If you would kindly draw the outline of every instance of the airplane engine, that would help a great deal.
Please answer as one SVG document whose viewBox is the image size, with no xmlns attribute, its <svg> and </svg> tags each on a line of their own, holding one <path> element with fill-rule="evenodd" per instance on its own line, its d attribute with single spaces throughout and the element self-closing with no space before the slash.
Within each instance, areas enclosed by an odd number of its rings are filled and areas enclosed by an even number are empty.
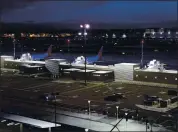
<svg viewBox="0 0 178 132">
<path fill-rule="evenodd" d="M 23 53 L 20 59 L 20 61 L 32 61 L 33 60 L 31 55 L 29 54 L 31 53 L 25 53 L 24 55 Z"/>
</svg>

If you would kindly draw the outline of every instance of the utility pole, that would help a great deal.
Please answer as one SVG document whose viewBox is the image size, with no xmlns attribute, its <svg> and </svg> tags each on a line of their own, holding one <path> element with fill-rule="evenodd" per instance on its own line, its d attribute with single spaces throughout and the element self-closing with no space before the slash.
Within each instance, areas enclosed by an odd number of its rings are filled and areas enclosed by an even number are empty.
<svg viewBox="0 0 178 132">
<path fill-rule="evenodd" d="M 143 52 L 143 48 L 144 40 L 142 38 L 141 43 L 141 68 L 143 68 L 143 54 L 144 56 Z"/>
<path fill-rule="evenodd" d="M 14 54 L 13 55 L 15 60 L 16 52 L 16 40 L 14 35 L 13 40 L 14 50 Z"/>
<path fill-rule="evenodd" d="M 85 65 L 85 85 L 87 85 L 87 79 L 86 66 L 87 61 L 86 60 L 86 28 L 84 26 L 84 42 L 85 40 L 84 45 L 84 51 Z"/>
<path fill-rule="evenodd" d="M 55 127 L 56 127 L 56 95 L 55 95 Z M 55 93 L 56 94 L 56 93 Z"/>
<path fill-rule="evenodd" d="M 87 80 L 86 67 L 87 63 L 86 56 L 86 37 L 87 33 L 86 30 L 90 28 L 90 25 L 88 24 L 83 24 L 85 25 L 80 25 L 80 28 L 83 28 L 84 33 L 83 31 L 84 39 L 84 53 L 85 63 L 84 61 L 85 65 L 85 85 L 87 85 Z"/>
<path fill-rule="evenodd" d="M 1 36 L 2 34 L 2 30 L 1 32 L 2 28 L 2 9 L 0 7 L 0 81 L 1 79 L 1 72 L 2 74 L 1 67 L 2 69 L 1 64 L 2 66 L 1 62 L 1 58 L 2 60 L 1 56 L 2 52 L 1 54 L 2 50 L 1 52 L 2 48 L 1 49 L 2 41 L 1 39 L 3 37 Z"/>
</svg>

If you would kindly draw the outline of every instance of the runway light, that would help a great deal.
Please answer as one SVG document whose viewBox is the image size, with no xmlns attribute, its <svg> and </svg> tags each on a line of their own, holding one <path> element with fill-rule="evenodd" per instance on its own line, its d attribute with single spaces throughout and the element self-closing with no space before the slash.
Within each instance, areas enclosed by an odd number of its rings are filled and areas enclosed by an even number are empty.
<svg viewBox="0 0 178 132">
<path fill-rule="evenodd" d="M 83 25 L 80 25 L 80 28 L 83 28 Z"/>
<path fill-rule="evenodd" d="M 79 31 L 78 35 L 82 35 L 81 31 L 80 33 Z"/>
<path fill-rule="evenodd" d="M 90 28 L 90 25 L 89 24 L 85 24 L 85 28 L 88 29 Z"/>
</svg>

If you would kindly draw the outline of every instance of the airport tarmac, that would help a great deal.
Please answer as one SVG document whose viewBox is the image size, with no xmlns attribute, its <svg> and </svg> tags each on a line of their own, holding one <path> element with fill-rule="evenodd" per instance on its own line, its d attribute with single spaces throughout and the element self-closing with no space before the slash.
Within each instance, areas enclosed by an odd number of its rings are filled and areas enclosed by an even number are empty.
<svg viewBox="0 0 178 132">
<path fill-rule="evenodd" d="M 91 102 L 91 111 L 96 113 L 103 114 L 103 110 L 107 110 L 109 116 L 116 117 L 116 106 L 119 106 L 120 116 L 128 110 L 132 110 L 136 109 L 135 104 L 141 104 L 143 101 L 143 94 L 146 94 L 154 96 L 158 96 L 164 99 L 168 99 L 169 97 L 167 94 L 167 88 L 158 87 L 154 86 L 149 86 L 137 85 L 121 83 L 88 83 L 87 87 L 80 82 L 69 81 L 63 80 L 58 81 L 44 80 L 41 79 L 14 75 L 9 73 L 10 74 L 3 74 L 1 77 L 1 86 L 0 84 L 1 95 L 3 95 L 3 99 L 0 103 L 7 109 L 11 106 L 25 108 L 27 105 L 32 108 L 39 106 L 39 107 L 50 108 L 54 108 L 54 104 L 43 101 L 39 99 L 39 96 L 46 93 L 58 92 L 57 98 L 56 103 L 57 101 L 57 109 L 62 109 L 87 113 L 88 107 L 88 100 L 92 101 Z M 126 95 L 126 99 L 123 99 L 118 102 L 113 103 L 113 102 L 104 101 L 104 97 L 105 97 L 114 93 L 123 93 Z M 139 111 L 140 117 L 138 118 L 142 118 L 142 116 L 148 116 L 152 115 L 156 118 L 162 116 L 162 114 L 151 112 Z M 158 121 L 161 122 L 161 119 Z M 38 112 L 41 113 L 43 112 Z"/>
</svg>

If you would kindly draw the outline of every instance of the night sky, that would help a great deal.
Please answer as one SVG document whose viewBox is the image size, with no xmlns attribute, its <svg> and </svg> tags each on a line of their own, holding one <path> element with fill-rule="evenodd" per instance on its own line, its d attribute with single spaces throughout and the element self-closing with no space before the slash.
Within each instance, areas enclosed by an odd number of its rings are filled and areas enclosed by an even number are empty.
<svg viewBox="0 0 178 132">
<path fill-rule="evenodd" d="M 65 1 L 54 1 L 52 2 L 40 2 L 29 4 L 29 6 L 22 9 L 14 9 L 10 11 L 3 13 L 3 22 L 23 22 L 32 21 L 36 23 L 57 22 L 65 23 L 68 22 L 81 23 L 85 22 L 94 23 L 108 23 L 110 24 L 115 23 L 119 24 L 120 23 L 156 23 L 163 22 L 176 21 L 177 17 L 177 1 L 171 2 L 153 2 L 149 1 L 145 2 L 137 1 L 132 2 L 130 1 L 125 2 L 119 1 L 83 1 L 76 1 L 72 2 L 68 1 L 64 2 Z"/>
</svg>

